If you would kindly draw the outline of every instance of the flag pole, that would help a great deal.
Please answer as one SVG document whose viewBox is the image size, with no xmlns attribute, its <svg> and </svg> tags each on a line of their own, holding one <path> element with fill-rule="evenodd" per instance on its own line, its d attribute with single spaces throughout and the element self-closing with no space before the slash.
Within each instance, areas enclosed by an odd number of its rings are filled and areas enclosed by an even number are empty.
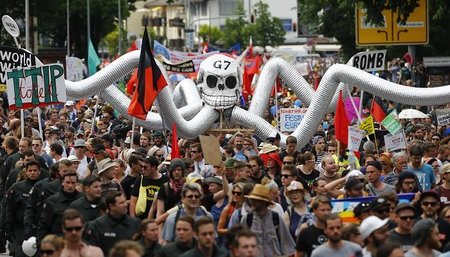
<svg viewBox="0 0 450 257">
<path fill-rule="evenodd" d="M 137 118 L 133 117 L 132 124 L 132 132 L 130 142 L 130 149 L 133 149 L 133 144 L 135 132 L 135 125 L 136 121 L 134 120 Z"/>
<path fill-rule="evenodd" d="M 99 95 L 97 95 L 96 104 L 94 108 L 94 113 L 92 122 L 91 131 L 91 135 L 95 134 L 94 133 L 94 130 L 95 126 L 96 118 L 98 110 L 99 98 L 100 98 Z"/>
<path fill-rule="evenodd" d="M 39 132 L 39 134 L 41 139 L 43 139 L 42 127 L 41 114 L 41 110 L 39 106 L 37 109 L 38 120 Z"/>
</svg>

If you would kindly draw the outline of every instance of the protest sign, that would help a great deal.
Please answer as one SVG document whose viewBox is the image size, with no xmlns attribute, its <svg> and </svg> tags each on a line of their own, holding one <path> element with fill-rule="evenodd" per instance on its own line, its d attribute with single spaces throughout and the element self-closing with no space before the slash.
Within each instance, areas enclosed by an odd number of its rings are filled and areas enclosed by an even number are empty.
<svg viewBox="0 0 450 257">
<path fill-rule="evenodd" d="M 393 110 L 382 120 L 381 124 L 393 135 L 395 135 L 401 128 L 401 124 L 398 122 L 397 117 L 398 119 L 397 111 L 395 110 Z"/>
<path fill-rule="evenodd" d="M 6 91 L 6 81 L 7 79 L 6 74 L 6 70 L 21 67 L 36 66 L 36 59 L 35 55 L 25 50 L 21 49 L 3 46 L 0 46 L 0 87 L 0 91 Z"/>
<path fill-rule="evenodd" d="M 437 109 L 436 112 L 436 116 L 438 125 L 441 126 L 447 125 L 450 124 L 450 109 Z"/>
<path fill-rule="evenodd" d="M 348 149 L 351 151 L 359 151 L 359 149 L 362 139 L 363 138 L 365 133 L 364 131 L 354 127 L 349 126 L 348 129 Z"/>
<path fill-rule="evenodd" d="M 384 136 L 385 144 L 386 147 L 388 151 L 393 151 L 403 149 L 407 149 L 407 147 L 405 137 L 402 129 L 396 134 L 395 135 L 389 134 Z"/>
<path fill-rule="evenodd" d="M 374 51 L 367 51 L 358 53 L 351 57 L 350 61 L 349 59 L 348 65 L 350 65 L 356 68 L 366 71 L 371 71 L 384 70 L 385 63 L 386 57 L 386 51 L 388 50 L 378 50 Z"/>
<path fill-rule="evenodd" d="M 195 72 L 194 62 L 192 60 L 188 60 L 177 63 L 174 63 L 161 56 L 162 58 L 162 63 L 166 71 L 170 72 L 183 73 L 191 73 Z"/>
<path fill-rule="evenodd" d="M 374 134 L 375 132 L 373 120 L 373 118 L 371 115 L 363 120 L 359 126 L 360 129 L 364 131 L 365 131 L 366 135 Z"/>
<path fill-rule="evenodd" d="M 221 155 L 219 139 L 216 137 L 212 135 L 207 136 L 201 135 L 200 136 L 200 140 L 204 156 L 205 162 L 207 164 L 213 165 L 216 166 L 220 166 L 222 163 L 222 155 Z"/>
<path fill-rule="evenodd" d="M 6 70 L 7 86 L 7 92 L 10 109 L 24 109 L 37 106 L 43 106 L 67 101 L 64 74 L 64 69 L 62 64 L 51 64 L 38 67 L 31 67 L 10 69 Z"/>
<path fill-rule="evenodd" d="M 80 59 L 76 57 L 66 57 L 66 76 L 67 80 L 75 82 L 75 81 L 79 81 L 83 79 L 83 73 L 84 65 L 81 59 Z"/>
<path fill-rule="evenodd" d="M 284 132 L 291 132 L 295 130 L 300 124 L 302 120 L 306 114 L 307 110 L 307 108 L 281 108 L 280 111 L 280 130 Z"/>
</svg>

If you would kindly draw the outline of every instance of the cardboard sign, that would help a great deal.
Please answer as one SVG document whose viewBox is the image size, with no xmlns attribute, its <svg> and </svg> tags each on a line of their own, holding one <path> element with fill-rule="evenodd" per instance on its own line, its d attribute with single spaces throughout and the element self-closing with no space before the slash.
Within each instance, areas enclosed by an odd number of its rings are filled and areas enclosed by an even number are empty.
<svg viewBox="0 0 450 257">
<path fill-rule="evenodd" d="M 438 125 L 441 126 L 450 124 L 450 109 L 436 109 L 436 116 Z"/>
<path fill-rule="evenodd" d="M 373 120 L 373 118 L 371 115 L 363 120 L 359 126 L 360 129 L 364 131 L 365 131 L 366 135 L 374 134 L 375 132 Z"/>
<path fill-rule="evenodd" d="M 385 69 L 386 53 L 387 50 L 378 50 L 376 51 L 371 51 L 361 52 L 356 54 L 349 60 L 348 64 L 356 68 L 366 71 L 374 71 L 383 70 Z"/>
<path fill-rule="evenodd" d="M 216 137 L 211 135 L 209 136 L 200 135 L 200 140 L 204 157 L 206 165 L 207 164 L 209 164 L 215 166 L 220 166 L 222 163 L 222 157 L 220 149 L 219 139 Z"/>
<path fill-rule="evenodd" d="M 365 133 L 364 131 L 354 127 L 349 126 L 348 129 L 348 149 L 351 151 L 359 151 L 359 148 L 362 141 L 363 136 L 364 138 Z"/>
<path fill-rule="evenodd" d="M 393 110 L 382 120 L 381 124 L 393 135 L 395 135 L 402 127 L 400 123 L 398 121 L 398 115 L 396 110 Z"/>
<path fill-rule="evenodd" d="M 15 48 L 3 46 L 0 46 L 0 85 L 6 85 L 6 81 L 7 79 L 6 74 L 6 70 L 11 69 L 22 67 L 36 66 L 36 59 L 35 55 L 26 51 L 22 49 Z"/>
<path fill-rule="evenodd" d="M 76 57 L 66 57 L 66 76 L 67 80 L 75 82 L 75 81 L 79 81 L 83 79 L 83 73 L 84 65 L 81 59 L 80 59 Z"/>
<path fill-rule="evenodd" d="M 67 101 L 64 74 L 64 69 L 62 64 L 50 64 L 45 66 L 10 69 L 6 70 L 8 100 L 10 108 L 14 110 L 19 109 L 26 109 L 32 107 L 50 105 Z"/>
<path fill-rule="evenodd" d="M 385 144 L 386 147 L 388 151 L 392 151 L 404 149 L 407 149 L 407 146 L 403 130 L 400 130 L 397 134 L 393 135 L 389 134 L 384 136 Z"/>
<path fill-rule="evenodd" d="M 300 124 L 306 114 L 307 110 L 307 108 L 282 108 L 278 111 L 280 111 L 280 130 L 284 132 L 293 132 Z"/>
</svg>

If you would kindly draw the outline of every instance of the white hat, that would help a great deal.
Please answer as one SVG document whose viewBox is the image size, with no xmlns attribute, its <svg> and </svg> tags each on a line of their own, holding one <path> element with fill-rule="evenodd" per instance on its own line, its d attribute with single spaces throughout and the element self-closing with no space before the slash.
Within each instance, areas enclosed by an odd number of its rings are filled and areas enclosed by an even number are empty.
<svg viewBox="0 0 450 257">
<path fill-rule="evenodd" d="M 80 160 L 74 155 L 70 155 L 67 159 L 72 162 L 81 162 L 81 160 Z"/>
<path fill-rule="evenodd" d="M 361 234 L 362 239 L 364 240 L 375 231 L 386 225 L 389 219 L 387 218 L 383 220 L 375 216 L 369 216 L 369 217 L 363 220 L 361 224 L 359 229 Z"/>
<path fill-rule="evenodd" d="M 30 256 L 30 257 L 35 255 L 37 251 L 36 241 L 36 237 L 30 237 L 30 238 L 24 241 L 23 240 L 22 247 L 22 251 L 23 251 L 25 255 Z"/>
<path fill-rule="evenodd" d="M 110 168 L 115 167 L 115 165 L 110 158 L 107 158 L 102 160 L 97 163 L 98 172 L 97 174 L 99 175 Z"/>
<path fill-rule="evenodd" d="M 74 106 L 75 102 L 74 104 L 74 101 L 68 101 L 64 104 L 67 106 Z"/>
</svg>

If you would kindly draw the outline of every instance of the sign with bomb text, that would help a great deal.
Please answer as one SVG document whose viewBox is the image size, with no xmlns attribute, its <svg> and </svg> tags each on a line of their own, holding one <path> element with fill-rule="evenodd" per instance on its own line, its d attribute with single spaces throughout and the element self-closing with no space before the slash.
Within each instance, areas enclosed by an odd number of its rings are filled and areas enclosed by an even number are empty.
<svg viewBox="0 0 450 257">
<path fill-rule="evenodd" d="M 6 70 L 6 79 L 8 99 L 10 109 L 26 109 L 32 107 L 55 104 L 67 101 L 64 74 L 64 69 L 62 64 L 51 64 L 43 66 L 35 67 L 16 68 Z"/>
</svg>

